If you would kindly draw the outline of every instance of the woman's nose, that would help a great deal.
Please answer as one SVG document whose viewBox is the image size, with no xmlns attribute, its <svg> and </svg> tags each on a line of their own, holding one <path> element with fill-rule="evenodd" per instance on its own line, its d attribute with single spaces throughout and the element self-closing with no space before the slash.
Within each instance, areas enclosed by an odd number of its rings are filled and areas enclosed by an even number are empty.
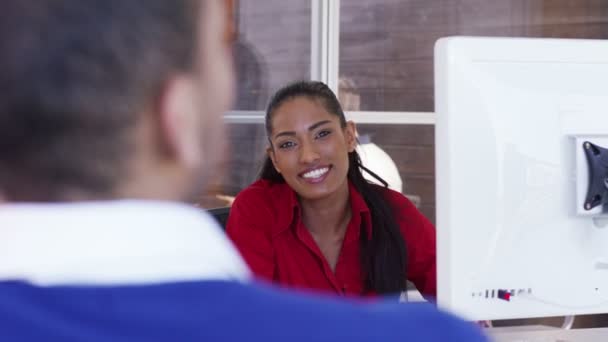
<svg viewBox="0 0 608 342">
<path fill-rule="evenodd" d="M 300 156 L 300 162 L 305 164 L 309 164 L 314 162 L 318 160 L 320 156 L 313 143 L 301 143 Z"/>
</svg>

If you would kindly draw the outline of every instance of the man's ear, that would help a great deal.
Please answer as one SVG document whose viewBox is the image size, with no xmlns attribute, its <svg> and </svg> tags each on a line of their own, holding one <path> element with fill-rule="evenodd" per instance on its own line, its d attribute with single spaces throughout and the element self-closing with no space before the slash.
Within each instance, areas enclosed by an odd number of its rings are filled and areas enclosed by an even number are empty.
<svg viewBox="0 0 608 342">
<path fill-rule="evenodd" d="M 347 145 L 348 151 L 348 152 L 352 152 L 355 150 L 357 143 L 357 139 L 356 126 L 354 122 L 352 121 L 348 121 L 344 130 L 345 137 Z"/>
<path fill-rule="evenodd" d="M 190 167 L 195 167 L 200 165 L 202 159 L 201 140 L 201 127 L 199 107 L 197 101 L 201 100 L 197 94 L 196 87 L 193 80 L 189 77 L 184 75 L 175 77 L 167 83 L 163 90 L 157 107 L 160 120 L 160 139 L 165 151 L 172 157 Z"/>
<path fill-rule="evenodd" d="M 277 165 L 274 151 L 272 147 L 270 146 L 268 146 L 266 150 L 266 152 L 269 158 L 272 162 L 275 169 L 278 173 L 282 173 L 281 172 Z"/>
</svg>

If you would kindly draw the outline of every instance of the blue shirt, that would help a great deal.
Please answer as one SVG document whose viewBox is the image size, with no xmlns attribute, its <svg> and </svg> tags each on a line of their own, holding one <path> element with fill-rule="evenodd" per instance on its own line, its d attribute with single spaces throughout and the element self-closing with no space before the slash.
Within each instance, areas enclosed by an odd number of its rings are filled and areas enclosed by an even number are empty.
<svg viewBox="0 0 608 342">
<path fill-rule="evenodd" d="M 214 341 L 381 341 L 459 341 L 476 342 L 485 340 L 475 325 L 459 320 L 436 310 L 431 304 L 371 304 L 297 294 L 259 284 L 245 284 L 227 281 L 199 281 L 168 283 L 152 285 L 102 286 L 59 286 L 41 287 L 22 282 L 0 281 L 0 341 Z"/>
<path fill-rule="evenodd" d="M 298 294 L 249 282 L 250 273 L 245 264 L 216 223 L 200 210 L 172 203 L 141 201 L 109 201 L 103 202 L 40 204 L 3 204 L 0 208 L 0 341 L 237 341 L 457 341 L 483 341 L 476 327 L 440 312 L 430 306 L 369 304 Z"/>
</svg>

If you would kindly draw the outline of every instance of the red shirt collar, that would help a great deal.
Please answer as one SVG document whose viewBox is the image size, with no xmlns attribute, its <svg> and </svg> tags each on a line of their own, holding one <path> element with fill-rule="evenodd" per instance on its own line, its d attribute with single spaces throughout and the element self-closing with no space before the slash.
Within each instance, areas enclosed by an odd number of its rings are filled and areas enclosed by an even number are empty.
<svg viewBox="0 0 608 342">
<path fill-rule="evenodd" d="M 275 203 L 280 210 L 276 210 L 279 214 L 277 218 L 279 224 L 276 224 L 277 230 L 273 232 L 273 236 L 288 229 L 296 227 L 300 219 L 301 209 L 296 192 L 286 183 L 270 183 L 273 190 L 273 197 L 277 202 Z M 369 240 L 371 238 L 372 233 L 371 216 L 370 211 L 363 197 L 350 181 L 348 181 L 350 201 L 352 216 L 359 215 L 362 225 L 366 231 Z"/>
</svg>

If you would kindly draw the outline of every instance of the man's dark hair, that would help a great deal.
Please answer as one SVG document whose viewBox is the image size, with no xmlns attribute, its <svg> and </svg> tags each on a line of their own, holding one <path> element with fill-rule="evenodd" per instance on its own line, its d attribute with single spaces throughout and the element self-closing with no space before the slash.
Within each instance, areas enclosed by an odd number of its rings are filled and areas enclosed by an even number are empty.
<svg viewBox="0 0 608 342">
<path fill-rule="evenodd" d="M 47 0 L 43 1 L 21 0 L 5 0 L 0 11 L 0 192 L 9 201 L 49 201 L 65 199 L 66 193 L 78 191 L 100 198 L 112 196 L 116 183 L 124 176 L 133 147 L 133 128 L 146 108 L 152 107 L 168 78 L 174 73 L 194 69 L 200 2 L 195 0 Z"/>
</svg>

